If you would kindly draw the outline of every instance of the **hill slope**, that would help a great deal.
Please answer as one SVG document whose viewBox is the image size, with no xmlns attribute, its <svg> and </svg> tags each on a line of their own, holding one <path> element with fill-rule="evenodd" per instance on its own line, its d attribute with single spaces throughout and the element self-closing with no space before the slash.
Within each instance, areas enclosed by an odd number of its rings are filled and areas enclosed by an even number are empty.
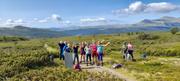
<svg viewBox="0 0 180 81">
<path fill-rule="evenodd" d="M 60 37 L 65 35 L 59 32 L 46 29 L 31 28 L 22 26 L 16 26 L 12 28 L 0 28 L 0 35 L 3 36 L 3 35 L 8 36 L 20 36 L 30 38 L 37 38 L 42 37 L 40 38 L 47 37 Z"/>
</svg>

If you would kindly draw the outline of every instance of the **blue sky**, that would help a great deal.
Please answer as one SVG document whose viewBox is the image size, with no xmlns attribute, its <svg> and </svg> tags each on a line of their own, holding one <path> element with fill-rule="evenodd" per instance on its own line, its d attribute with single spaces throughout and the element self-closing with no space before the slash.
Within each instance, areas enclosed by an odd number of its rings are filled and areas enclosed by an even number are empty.
<svg viewBox="0 0 180 81">
<path fill-rule="evenodd" d="M 179 5 L 180 7 L 180 1 L 176 0 L 124 0 L 0 0 L 0 26 L 6 26 L 23 25 L 35 27 L 64 27 L 74 25 L 94 25 L 115 24 L 120 24 L 135 23 L 143 19 L 154 19 L 159 18 L 163 16 L 169 16 L 180 17 L 180 15 L 178 14 L 180 10 Z"/>
</svg>

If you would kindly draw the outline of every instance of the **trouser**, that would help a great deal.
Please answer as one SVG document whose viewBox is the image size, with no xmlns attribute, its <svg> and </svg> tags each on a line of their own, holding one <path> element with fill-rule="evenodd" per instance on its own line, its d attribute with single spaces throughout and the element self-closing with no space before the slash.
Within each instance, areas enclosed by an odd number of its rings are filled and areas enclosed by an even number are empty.
<svg viewBox="0 0 180 81">
<path fill-rule="evenodd" d="M 98 53 L 98 60 L 101 66 L 103 66 L 103 53 Z"/>
<path fill-rule="evenodd" d="M 98 53 L 98 59 L 99 61 L 103 61 L 103 53 Z"/>
<path fill-rule="evenodd" d="M 75 64 L 75 60 L 77 60 L 78 65 L 79 63 L 79 57 L 77 53 L 74 54 L 73 64 Z"/>
<path fill-rule="evenodd" d="M 86 54 L 86 61 L 88 64 L 88 59 L 91 63 L 91 54 Z"/>
<path fill-rule="evenodd" d="M 123 54 L 123 59 L 126 59 L 126 54 Z"/>
<path fill-rule="evenodd" d="M 60 56 L 60 60 L 63 59 L 61 60 L 65 60 L 65 56 L 63 54 L 61 55 Z"/>
<path fill-rule="evenodd" d="M 127 50 L 123 50 L 123 57 L 122 55 L 123 59 L 125 59 L 127 58 Z"/>
<path fill-rule="evenodd" d="M 60 60 L 63 59 L 64 61 L 64 57 L 63 52 L 61 49 L 59 55 Z"/>
<path fill-rule="evenodd" d="M 98 59 L 98 53 L 95 51 L 92 52 L 93 64 L 96 63 L 97 65 L 97 59 L 98 61 L 97 57 Z"/>
<path fill-rule="evenodd" d="M 133 50 L 128 50 L 128 52 L 131 56 L 133 60 L 134 59 L 133 52 Z"/>
</svg>

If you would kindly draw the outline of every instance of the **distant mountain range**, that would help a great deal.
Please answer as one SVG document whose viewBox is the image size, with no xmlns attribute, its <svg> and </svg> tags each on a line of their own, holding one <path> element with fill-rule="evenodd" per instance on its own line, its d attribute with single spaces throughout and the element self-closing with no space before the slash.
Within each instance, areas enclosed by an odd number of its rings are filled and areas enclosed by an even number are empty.
<svg viewBox="0 0 180 81">
<path fill-rule="evenodd" d="M 84 35 L 101 34 L 108 34 L 117 33 L 132 32 L 149 31 L 168 31 L 170 28 L 175 27 L 180 27 L 180 18 L 165 16 L 159 19 L 149 20 L 151 19 L 145 19 L 135 24 L 121 24 L 107 25 L 91 26 L 86 26 L 84 27 L 80 26 L 70 27 L 63 30 L 64 29 L 53 28 L 49 29 L 52 30 L 59 31 L 65 33 L 67 35 Z"/>
<path fill-rule="evenodd" d="M 16 26 L 12 28 L 0 27 L 0 36 L 18 36 L 30 38 L 38 38 L 53 37 L 58 37 L 65 36 L 65 35 L 59 32 L 50 30 L 49 29 L 45 29 L 33 28 L 21 26 Z"/>
<path fill-rule="evenodd" d="M 163 17 L 159 19 L 149 20 L 151 19 L 145 19 L 135 24 L 120 24 L 108 25 L 90 26 L 75 26 L 63 28 L 49 28 L 47 29 L 33 28 L 21 26 L 16 26 L 12 28 L 6 28 L 0 27 L 0 35 L 17 36 L 21 36 L 31 38 L 37 38 L 42 37 L 40 38 L 49 37 L 58 37 L 67 36 L 84 35 L 101 34 L 109 34 L 116 33 L 131 32 L 148 31 L 166 31 L 173 27 L 180 27 L 180 18 L 164 16 L 165 17 Z"/>
</svg>

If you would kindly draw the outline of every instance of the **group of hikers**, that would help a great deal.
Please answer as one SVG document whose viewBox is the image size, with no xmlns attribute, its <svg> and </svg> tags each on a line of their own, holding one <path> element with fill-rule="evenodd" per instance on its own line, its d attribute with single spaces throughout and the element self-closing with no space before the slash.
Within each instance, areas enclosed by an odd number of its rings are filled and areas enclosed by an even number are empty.
<svg viewBox="0 0 180 81">
<path fill-rule="evenodd" d="M 109 45 L 110 43 L 111 42 L 106 42 L 106 44 L 104 40 L 101 41 L 92 41 L 92 43 L 83 42 L 79 43 L 73 43 L 72 45 L 69 43 L 65 41 L 63 41 L 65 42 L 61 41 L 58 43 L 60 50 L 60 55 L 59 53 L 60 60 L 64 60 L 66 59 L 65 54 L 69 54 L 73 53 L 73 64 L 78 64 L 78 65 L 82 63 L 82 62 L 86 63 L 87 67 L 89 65 L 94 65 L 94 64 L 103 66 L 103 59 L 104 51 L 104 47 Z M 80 54 L 80 58 L 79 60 L 79 56 Z"/>
<path fill-rule="evenodd" d="M 130 43 L 124 42 L 121 49 L 122 49 L 123 59 L 126 60 L 134 60 L 133 51 L 133 49 L 134 51 L 133 46 L 131 42 L 128 42 Z"/>
<path fill-rule="evenodd" d="M 68 61 L 69 59 L 70 58 L 66 58 L 65 55 L 69 55 L 73 54 L 72 59 L 73 59 L 72 62 L 73 65 L 78 65 L 82 63 L 85 63 L 88 67 L 88 65 L 92 65 L 96 64 L 98 66 L 103 66 L 103 61 L 104 51 L 104 47 L 108 46 L 111 43 L 109 42 L 105 42 L 104 40 L 100 41 L 94 41 L 93 39 L 92 43 L 84 42 L 78 43 L 74 43 L 72 44 L 65 41 L 60 41 L 58 44 L 60 51 L 59 56 L 61 61 L 62 60 L 68 59 Z M 124 60 L 130 60 L 130 57 L 132 61 L 134 59 L 133 54 L 133 44 L 132 46 L 131 42 L 124 42 L 121 48 L 123 50 L 121 50 L 123 55 L 122 55 Z M 80 60 L 79 58 L 80 56 Z"/>
</svg>

